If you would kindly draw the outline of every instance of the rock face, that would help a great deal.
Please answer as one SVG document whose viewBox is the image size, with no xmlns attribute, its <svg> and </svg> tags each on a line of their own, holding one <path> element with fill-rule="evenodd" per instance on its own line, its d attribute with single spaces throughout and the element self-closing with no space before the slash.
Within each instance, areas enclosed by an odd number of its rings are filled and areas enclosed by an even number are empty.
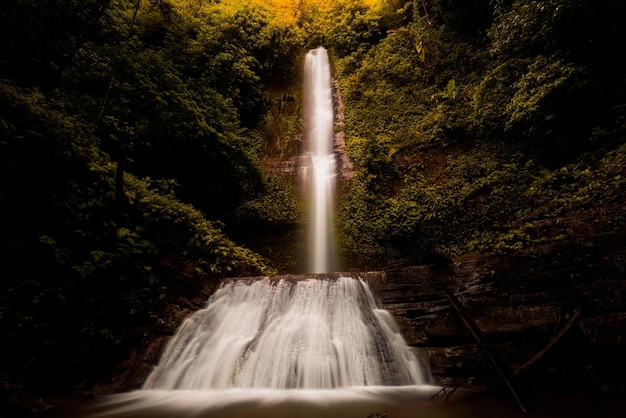
<svg viewBox="0 0 626 418">
<path fill-rule="evenodd" d="M 433 377 L 439 385 L 482 388 L 503 383 L 495 367 L 452 307 L 445 291 L 452 293 L 460 303 L 465 313 L 478 329 L 490 355 L 499 359 L 506 369 L 524 383 L 549 389 L 589 390 L 620 397 L 626 393 L 622 377 L 626 369 L 626 362 L 621 354 L 626 346 L 626 283 L 623 279 L 623 264 L 614 261 L 624 259 L 624 254 L 595 252 L 586 246 L 568 244 L 558 248 L 545 248 L 546 253 L 537 252 L 504 256 L 486 255 L 459 260 L 443 267 L 419 266 L 365 274 L 367 279 L 379 296 L 384 307 L 394 315 L 407 342 L 422 351 L 429 363 Z"/>
<path fill-rule="evenodd" d="M 354 168 L 353 163 L 347 153 L 346 146 L 345 136 L 343 131 L 345 124 L 344 106 L 340 92 L 339 84 L 337 79 L 333 79 L 332 84 L 334 111 L 335 117 L 334 128 L 335 132 L 333 144 L 333 148 L 337 159 L 339 178 L 343 180 L 352 178 L 354 175 Z"/>
</svg>

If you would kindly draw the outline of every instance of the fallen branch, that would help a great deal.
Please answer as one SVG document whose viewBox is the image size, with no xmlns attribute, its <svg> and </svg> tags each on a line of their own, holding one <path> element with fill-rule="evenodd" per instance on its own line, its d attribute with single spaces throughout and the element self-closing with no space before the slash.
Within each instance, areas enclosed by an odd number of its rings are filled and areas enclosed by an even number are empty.
<svg viewBox="0 0 626 418">
<path fill-rule="evenodd" d="M 580 306 L 574 312 L 569 319 L 563 326 L 554 336 L 544 348 L 538 352 L 531 358 L 527 362 L 515 369 L 513 373 L 516 377 L 525 372 L 532 366 L 540 360 L 551 350 L 572 327 L 576 323 L 577 319 L 580 314 Z"/>
<path fill-rule="evenodd" d="M 526 414 L 527 412 L 518 395 L 513 383 L 514 376 L 512 372 L 505 367 L 502 362 L 497 360 L 495 356 L 491 352 L 487 346 L 485 339 L 481 334 L 477 326 L 464 310 L 460 302 L 446 287 L 442 285 L 444 291 L 448 300 L 464 326 L 493 365 L 498 373 L 509 389 L 516 401 L 522 412 Z"/>
<path fill-rule="evenodd" d="M 435 400 L 439 399 L 441 397 L 445 397 L 444 401 L 447 402 L 462 385 L 466 383 L 468 379 L 466 379 L 466 381 L 462 383 L 457 384 L 454 386 L 442 386 L 442 387 L 438 392 L 433 395 L 432 395 L 430 399 L 434 401 Z"/>
</svg>

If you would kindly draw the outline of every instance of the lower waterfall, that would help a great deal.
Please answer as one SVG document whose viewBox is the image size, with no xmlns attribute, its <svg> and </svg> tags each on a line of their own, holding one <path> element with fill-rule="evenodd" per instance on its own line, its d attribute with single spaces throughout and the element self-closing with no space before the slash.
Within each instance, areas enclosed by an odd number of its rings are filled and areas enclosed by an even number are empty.
<svg viewBox="0 0 626 418">
<path fill-rule="evenodd" d="M 416 357 L 402 338 L 391 315 L 386 311 L 377 307 L 368 285 L 361 279 L 342 276 L 333 279 L 312 278 L 307 280 L 233 279 L 225 282 L 210 299 L 206 308 L 196 312 L 185 321 L 166 348 L 159 363 L 144 384 L 144 389 L 182 390 L 243 388 L 290 389 L 329 389 L 357 386 L 397 386 L 421 384 L 425 382 Z"/>
<path fill-rule="evenodd" d="M 391 314 L 379 307 L 366 281 L 349 273 L 226 279 L 209 299 L 205 307 L 191 314 L 179 327 L 162 352 L 158 363 L 145 381 L 141 389 L 99 397 L 91 401 L 56 410 L 47 418 L 157 418 L 338 418 L 357 418 L 380 417 L 413 418 L 418 410 L 421 418 L 439 418 L 432 399 L 442 387 L 428 384 L 428 374 L 421 369 L 418 358 L 402 337 Z"/>
</svg>

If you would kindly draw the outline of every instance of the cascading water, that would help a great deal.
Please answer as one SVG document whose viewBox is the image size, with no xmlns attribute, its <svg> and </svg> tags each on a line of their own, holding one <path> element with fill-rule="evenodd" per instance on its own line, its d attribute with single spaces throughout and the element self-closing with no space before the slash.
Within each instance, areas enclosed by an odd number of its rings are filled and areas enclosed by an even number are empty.
<svg viewBox="0 0 626 418">
<path fill-rule="evenodd" d="M 250 388 L 287 389 L 328 389 L 358 386 L 399 386 L 425 383 L 416 358 L 406 345 L 388 312 L 378 308 L 366 283 L 359 279 L 345 276 L 325 279 L 313 278 L 304 280 L 236 279 L 225 282 L 211 298 L 206 308 L 197 312 L 185 321 L 164 352 L 160 362 L 145 383 L 144 389 L 207 389 Z"/>
<path fill-rule="evenodd" d="M 334 111 L 332 94 L 330 66 L 327 51 L 321 47 L 311 51 L 306 55 L 304 71 L 305 122 L 305 139 L 310 147 L 311 161 L 310 167 L 313 174 L 309 178 L 311 190 L 311 224 L 310 229 L 313 235 L 313 242 L 311 249 L 310 269 L 312 273 L 325 273 L 329 271 L 331 264 L 330 250 L 334 249 L 332 224 L 334 185 L 336 178 L 336 163 L 333 151 L 334 125 Z"/>
</svg>

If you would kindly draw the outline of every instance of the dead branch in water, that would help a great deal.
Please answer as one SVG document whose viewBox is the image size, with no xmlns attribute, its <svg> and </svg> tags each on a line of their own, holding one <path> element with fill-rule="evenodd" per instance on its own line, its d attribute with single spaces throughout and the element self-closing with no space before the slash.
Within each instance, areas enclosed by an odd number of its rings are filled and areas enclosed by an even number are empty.
<svg viewBox="0 0 626 418">
<path fill-rule="evenodd" d="M 460 301 L 443 285 L 441 285 L 451 306 L 467 330 L 489 360 L 493 365 L 498 373 L 509 389 L 516 401 L 522 412 L 526 414 L 526 410 L 520 399 L 514 386 L 514 374 L 500 361 L 499 361 L 487 346 L 486 342 L 479 329 L 472 319 L 465 311 Z"/>
<path fill-rule="evenodd" d="M 513 373 L 516 377 L 525 372 L 531 367 L 542 359 L 561 339 L 572 327 L 576 322 L 580 314 L 580 306 L 574 312 L 569 319 L 564 325 L 554 336 L 543 349 L 538 352 L 531 358 L 525 363 L 515 369 Z"/>
</svg>

